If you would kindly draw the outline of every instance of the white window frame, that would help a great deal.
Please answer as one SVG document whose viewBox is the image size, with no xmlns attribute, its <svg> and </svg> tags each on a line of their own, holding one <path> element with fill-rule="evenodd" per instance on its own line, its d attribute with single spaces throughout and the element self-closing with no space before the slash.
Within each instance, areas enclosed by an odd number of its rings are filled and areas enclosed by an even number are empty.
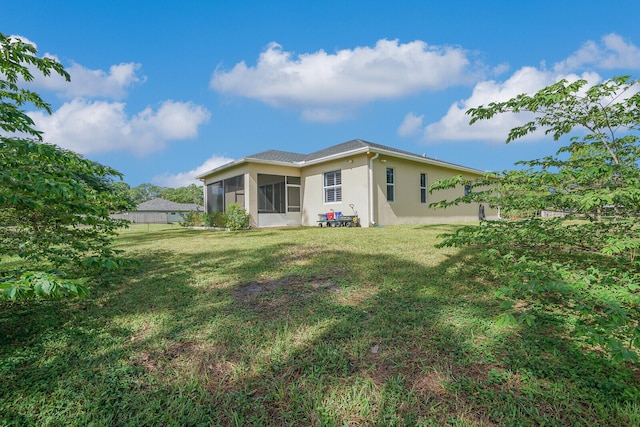
<svg viewBox="0 0 640 427">
<path fill-rule="evenodd" d="M 340 203 L 342 202 L 342 187 L 341 170 L 335 170 L 333 171 L 325 172 L 323 175 L 323 199 L 325 204 Z M 332 177 L 332 180 L 329 178 Z"/>
<path fill-rule="evenodd" d="M 428 202 L 428 174 L 426 173 L 420 173 L 420 200 L 421 204 L 427 204 Z M 423 176 L 424 178 L 424 183 L 423 180 Z"/>
<path fill-rule="evenodd" d="M 387 195 L 386 193 L 387 202 L 391 203 L 395 202 L 395 187 L 396 179 L 395 168 L 387 167 L 385 175 L 386 183 Z M 391 176 L 392 180 L 393 181 L 389 182 L 389 171 L 391 171 Z M 388 190 L 391 189 L 391 192 Z"/>
</svg>

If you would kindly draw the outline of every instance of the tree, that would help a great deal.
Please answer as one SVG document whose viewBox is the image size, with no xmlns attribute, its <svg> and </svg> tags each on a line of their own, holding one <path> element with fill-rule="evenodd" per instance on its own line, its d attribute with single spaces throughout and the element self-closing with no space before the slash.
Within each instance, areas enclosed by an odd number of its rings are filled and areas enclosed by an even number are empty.
<svg viewBox="0 0 640 427">
<path fill-rule="evenodd" d="M 0 33 L 0 47 L 2 55 L 0 57 L 0 76 L 4 76 L 0 81 L 0 128 L 7 132 L 22 133 L 33 136 L 41 141 L 41 133 L 33 128 L 34 122 L 20 107 L 30 102 L 37 108 L 51 113 L 50 105 L 44 102 L 38 94 L 32 91 L 18 87 L 20 78 L 27 82 L 32 81 L 33 77 L 28 66 L 33 66 L 45 76 L 49 76 L 52 71 L 62 76 L 68 81 L 70 80 L 69 74 L 64 70 L 63 66 L 51 58 L 40 58 L 36 56 L 37 51 L 35 47 L 16 38 L 12 38 Z"/>
<path fill-rule="evenodd" d="M 34 45 L 0 34 L 0 128 L 3 132 L 0 136 L 0 257 L 16 256 L 43 270 L 36 272 L 13 271 L 0 274 L 0 295 L 12 299 L 35 297 L 58 297 L 82 295 L 86 293 L 85 278 L 74 277 L 82 267 L 99 267 L 116 268 L 119 262 L 110 246 L 117 228 L 124 226 L 125 222 L 111 219 L 108 213 L 129 208 L 131 203 L 114 186 L 114 180 L 123 178 L 118 171 L 83 158 L 77 154 L 43 142 L 43 133 L 35 129 L 35 124 L 22 108 L 27 103 L 51 113 L 50 106 L 35 92 L 19 87 L 21 79 L 28 82 L 34 78 L 30 71 L 34 68 L 46 76 L 54 72 L 69 80 L 69 75 L 59 63 L 50 58 L 39 58 Z"/>
<path fill-rule="evenodd" d="M 617 77 L 590 87 L 584 79 L 570 82 L 564 80 L 543 89 L 533 95 L 523 94 L 504 102 L 496 102 L 468 110 L 472 123 L 508 113 L 533 114 L 533 119 L 509 131 L 507 143 L 542 129 L 557 141 L 567 134 L 574 134 L 554 155 L 535 160 L 518 162 L 520 169 L 491 174 L 477 180 L 466 180 L 459 177 L 434 183 L 430 191 L 468 184 L 475 190 L 463 197 L 434 204 L 439 208 L 461 203 L 476 202 L 499 206 L 505 220 L 484 223 L 479 227 L 464 227 L 445 237 L 442 245 L 464 246 L 481 245 L 496 257 L 500 272 L 508 275 L 515 286 L 509 291 L 506 306 L 514 306 L 516 299 L 527 300 L 547 298 L 551 292 L 558 292 L 564 305 L 574 307 L 581 321 L 577 329 L 593 338 L 597 344 L 607 347 L 615 360 L 638 359 L 633 349 L 640 347 L 637 284 L 640 280 L 636 252 L 640 244 L 640 137 L 640 82 L 627 77 Z M 535 317 L 530 310 L 508 311 L 501 319 L 529 322 Z M 561 213 L 558 218 L 541 218 L 541 210 Z M 607 284 L 621 285 L 605 292 Z M 545 304 L 554 305 L 546 299 Z"/>
<path fill-rule="evenodd" d="M 138 204 L 160 197 L 163 187 L 148 183 L 144 183 L 130 189 L 130 198 L 137 204 Z"/>
<path fill-rule="evenodd" d="M 173 202 L 177 203 L 194 204 L 203 205 L 204 201 L 203 191 L 202 187 L 191 183 L 189 186 L 176 188 L 163 188 L 160 192 L 160 197 Z"/>
<path fill-rule="evenodd" d="M 203 205 L 204 199 L 202 187 L 192 184 L 188 186 L 175 188 L 168 187 L 164 187 L 148 183 L 143 183 L 135 187 L 129 187 L 126 183 L 128 195 L 136 205 L 156 198 L 160 198 L 177 203 L 189 203 Z"/>
</svg>

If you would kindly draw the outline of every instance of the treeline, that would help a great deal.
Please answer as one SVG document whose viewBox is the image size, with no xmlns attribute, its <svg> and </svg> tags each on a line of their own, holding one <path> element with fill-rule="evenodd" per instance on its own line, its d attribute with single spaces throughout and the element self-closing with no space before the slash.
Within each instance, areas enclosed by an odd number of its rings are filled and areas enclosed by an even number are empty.
<svg viewBox="0 0 640 427">
<path fill-rule="evenodd" d="M 155 198 L 160 198 L 177 203 L 194 203 L 202 206 L 204 202 L 203 187 L 195 184 L 191 184 L 185 187 L 174 188 L 158 186 L 148 183 L 144 183 L 134 187 L 124 182 L 116 182 L 114 184 L 122 194 L 132 200 L 136 205 Z"/>
</svg>

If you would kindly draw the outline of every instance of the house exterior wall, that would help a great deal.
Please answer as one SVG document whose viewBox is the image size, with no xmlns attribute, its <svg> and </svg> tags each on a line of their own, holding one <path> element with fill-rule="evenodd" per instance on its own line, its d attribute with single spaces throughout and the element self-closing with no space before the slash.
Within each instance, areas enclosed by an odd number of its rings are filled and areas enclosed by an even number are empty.
<svg viewBox="0 0 640 427">
<path fill-rule="evenodd" d="M 300 177 L 300 169 L 296 167 L 275 165 L 256 163 L 250 163 L 248 170 L 249 170 L 248 174 L 245 178 L 245 188 L 246 192 L 245 201 L 246 205 L 245 208 L 251 216 L 251 227 L 259 227 L 258 220 L 259 216 L 258 209 L 258 174 Z M 286 225 L 286 220 L 284 224 L 274 224 L 277 225 Z"/>
<path fill-rule="evenodd" d="M 367 226 L 369 222 L 368 215 L 368 166 L 367 155 L 363 153 L 358 155 L 350 156 L 314 165 L 307 166 L 302 168 L 302 204 L 303 208 L 302 225 L 309 226 L 317 225 L 318 215 L 329 211 L 342 212 L 345 216 L 354 214 L 349 204 L 353 204 L 362 225 Z M 324 173 L 341 170 L 342 194 L 342 202 L 324 203 Z"/>
<path fill-rule="evenodd" d="M 205 206 L 208 206 L 206 198 L 206 186 L 212 183 L 233 178 L 239 175 L 244 176 L 244 189 L 245 193 L 244 200 L 244 209 L 251 215 L 250 224 L 251 227 L 259 227 L 258 220 L 259 216 L 258 207 L 258 174 L 300 177 L 300 169 L 296 167 L 275 165 L 259 163 L 245 163 L 230 168 L 215 174 L 208 176 L 204 179 L 205 193 Z"/>
<path fill-rule="evenodd" d="M 421 203 L 420 184 L 420 174 L 424 172 L 427 176 L 427 187 L 437 180 L 451 178 L 457 175 L 465 177 L 477 177 L 478 175 L 463 172 L 421 162 L 384 155 L 380 155 L 378 159 L 374 160 L 374 175 L 375 203 L 377 214 L 376 223 L 380 225 L 478 221 L 478 203 L 463 204 L 442 209 L 435 209 L 428 206 L 432 203 L 444 200 L 451 200 L 464 195 L 464 187 L 438 191 L 431 194 L 427 193 L 427 203 Z M 393 168 L 395 180 L 395 197 L 393 202 L 387 201 L 387 168 Z M 485 211 L 488 218 L 497 216 L 497 212 L 490 209 L 487 204 Z"/>
<path fill-rule="evenodd" d="M 207 189 L 207 185 L 223 180 L 230 179 L 240 175 L 244 177 L 245 196 L 244 201 L 244 208 L 252 215 L 251 220 L 251 226 L 256 228 L 255 218 L 257 218 L 257 202 L 255 205 L 255 217 L 250 210 L 251 204 L 250 199 L 251 193 L 249 189 L 250 175 L 250 165 L 246 164 L 240 164 L 213 175 L 208 176 L 203 180 L 204 186 L 204 199 L 205 212 L 208 212 Z"/>
<path fill-rule="evenodd" d="M 353 210 L 357 211 L 362 226 L 426 223 L 478 221 L 478 204 L 463 204 L 443 209 L 431 209 L 428 205 L 445 199 L 452 200 L 464 194 L 464 187 L 428 193 L 428 186 L 437 180 L 450 178 L 457 175 L 473 178 L 479 175 L 429 163 L 418 159 L 414 160 L 382 152 L 376 157 L 376 151 L 350 155 L 311 165 L 292 166 L 253 162 L 239 164 L 204 178 L 205 189 L 208 184 L 240 175 L 244 175 L 244 207 L 251 216 L 251 227 L 294 224 L 284 217 L 259 223 L 258 200 L 258 174 L 301 177 L 301 226 L 317 226 L 318 215 L 330 211 L 341 212 L 345 215 L 353 215 Z M 341 170 L 342 197 L 340 202 L 326 203 L 324 195 L 324 173 Z M 395 180 L 395 201 L 387 201 L 386 168 L 393 168 Z M 422 204 L 420 176 L 423 172 L 427 177 L 427 202 Z M 497 218 L 498 212 L 484 205 L 487 219 Z M 369 171 L 371 160 L 373 169 L 373 194 L 371 196 Z"/>
</svg>

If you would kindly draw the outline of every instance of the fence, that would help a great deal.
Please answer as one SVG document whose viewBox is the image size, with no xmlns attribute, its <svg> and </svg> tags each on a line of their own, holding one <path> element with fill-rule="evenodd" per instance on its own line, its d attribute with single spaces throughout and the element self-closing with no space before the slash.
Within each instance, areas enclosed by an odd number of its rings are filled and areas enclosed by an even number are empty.
<svg viewBox="0 0 640 427">
<path fill-rule="evenodd" d="M 167 213 L 143 213 L 129 212 L 131 213 L 119 214 L 111 214 L 110 217 L 116 219 L 123 219 L 128 220 L 136 224 L 168 224 L 168 217 Z"/>
</svg>

